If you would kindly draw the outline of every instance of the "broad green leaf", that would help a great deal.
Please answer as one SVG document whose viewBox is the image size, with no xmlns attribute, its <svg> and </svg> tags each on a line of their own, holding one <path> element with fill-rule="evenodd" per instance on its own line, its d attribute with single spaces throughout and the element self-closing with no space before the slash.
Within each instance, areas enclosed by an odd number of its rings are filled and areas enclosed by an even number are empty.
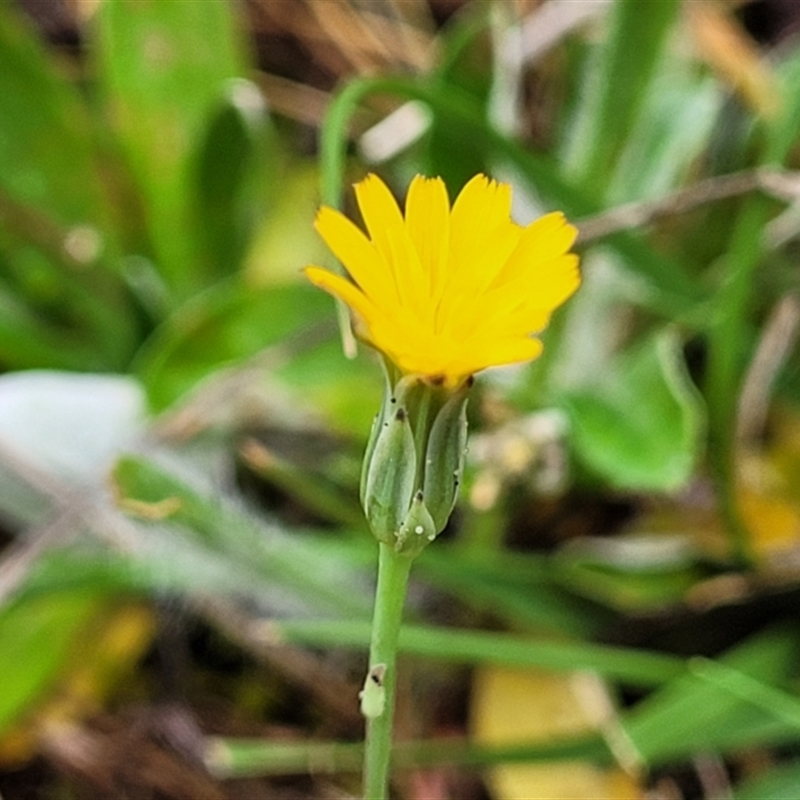
<svg viewBox="0 0 800 800">
<path fill-rule="evenodd" d="M 8 730 L 39 697 L 53 687 L 73 648 L 77 637 L 108 600 L 105 596 L 95 591 L 81 590 L 45 594 L 13 603 L 0 611 L 0 672 L 3 690 L 0 694 L 0 734 Z"/>
<path fill-rule="evenodd" d="M 199 235 L 192 218 L 193 194 L 197 189 L 191 171 L 214 112 L 231 88 L 231 80 L 244 74 L 245 66 L 233 4 L 222 0 L 195 2 L 112 0 L 99 8 L 94 49 L 97 60 L 99 81 L 106 100 L 108 112 L 142 194 L 146 222 L 159 267 L 165 279 L 179 298 L 208 283 L 207 266 L 202 262 Z"/>
<path fill-rule="evenodd" d="M 34 35 L 11 13 L 9 3 L 0 6 L 0 117 L 3 121 L 0 131 L 0 191 L 49 219 L 50 225 L 65 226 L 96 221 L 100 214 L 101 197 L 97 165 L 92 148 L 92 125 L 77 92 L 61 74 Z M 0 203 L 0 216 L 4 209 Z"/>
<path fill-rule="evenodd" d="M 240 267 L 256 226 L 266 214 L 266 202 L 275 191 L 276 153 L 275 135 L 266 113 L 266 107 L 257 85 L 243 79 L 236 79 L 228 83 L 226 94 L 214 112 L 206 137 L 201 146 L 195 170 L 195 203 L 196 223 L 204 258 L 213 273 L 220 275 L 230 274 Z"/>
<path fill-rule="evenodd" d="M 84 717 L 94 714 L 120 679 L 128 674 L 152 640 L 154 618 L 150 607 L 122 602 L 105 592 L 87 587 L 71 587 L 20 596 L 0 611 L 0 672 L 3 678 L 3 691 L 0 700 L 0 762 L 18 764 L 34 757 L 51 724 L 80 724 Z"/>
<path fill-rule="evenodd" d="M 572 423 L 572 437 L 576 456 L 588 467 L 617 487 L 626 489 L 671 491 L 679 488 L 690 478 L 701 447 L 703 428 L 703 412 L 700 398 L 687 373 L 678 336 L 674 330 L 669 329 L 649 338 L 623 354 L 604 371 L 595 388 L 568 393 L 564 399 Z"/>
<path fill-rule="evenodd" d="M 366 346 L 361 347 L 358 359 L 348 359 L 342 352 L 341 340 L 336 336 L 298 355 L 276 371 L 276 376 L 294 392 L 302 396 L 319 411 L 337 432 L 351 435 L 359 440 L 366 440 L 372 420 L 380 406 L 382 385 L 381 368 L 371 349 Z M 333 305 L 329 303 L 329 312 L 333 314 Z"/>
<path fill-rule="evenodd" d="M 364 347 L 359 358 L 351 361 L 344 355 L 336 327 L 334 307 L 329 297 L 305 282 L 277 285 L 251 286 L 241 279 L 221 283 L 191 300 L 173 314 L 144 345 L 134 365 L 146 386 L 151 404 L 156 410 L 164 409 L 196 387 L 200 381 L 223 367 L 234 367 L 263 351 L 273 347 L 274 358 L 269 359 L 269 380 L 277 379 L 292 396 L 302 398 L 302 407 L 318 411 L 340 432 L 364 438 L 380 402 L 381 390 L 380 369 L 369 348 Z"/>
<path fill-rule="evenodd" d="M 260 288 L 250 287 L 240 280 L 220 284 L 194 298 L 174 313 L 169 319 L 145 344 L 136 361 L 135 370 L 143 378 L 152 406 L 158 410 L 165 408 L 196 385 L 202 379 L 221 367 L 237 363 L 270 346 L 288 343 L 292 336 L 316 327 L 324 320 L 331 320 L 322 340 L 335 338 L 336 334 L 332 305 L 327 297 L 309 284 L 298 284 Z M 294 352 L 287 348 L 284 357 Z"/>
<path fill-rule="evenodd" d="M 246 256 L 244 268 L 246 279 L 259 286 L 296 280 L 300 268 L 308 263 L 327 264 L 330 254 L 321 238 L 314 229 L 314 219 L 319 206 L 319 170 L 316 162 L 309 159 L 288 158 L 282 162 L 276 181 L 279 188 L 270 199 L 269 214 L 262 215 Z"/>
</svg>

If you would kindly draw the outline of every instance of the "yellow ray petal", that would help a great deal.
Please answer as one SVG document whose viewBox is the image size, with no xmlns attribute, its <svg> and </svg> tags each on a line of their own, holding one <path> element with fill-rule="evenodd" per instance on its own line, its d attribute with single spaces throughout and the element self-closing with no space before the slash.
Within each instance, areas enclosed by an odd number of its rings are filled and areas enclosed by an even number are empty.
<svg viewBox="0 0 800 800">
<path fill-rule="evenodd" d="M 476 241 L 471 251 L 461 255 L 461 263 L 453 266 L 440 303 L 436 321 L 436 329 L 440 331 L 450 329 L 459 335 L 463 335 L 463 330 L 471 325 L 471 320 L 482 312 L 482 295 L 506 262 L 518 244 L 522 229 L 509 221 L 488 233 L 482 241 Z"/>
<path fill-rule="evenodd" d="M 446 187 L 441 178 L 426 178 L 418 175 L 412 181 L 408 191 L 405 208 L 406 226 L 410 240 L 419 257 L 422 269 L 427 278 L 428 293 L 435 305 L 442 291 L 448 265 L 447 259 L 449 246 L 450 206 Z"/>
<path fill-rule="evenodd" d="M 346 217 L 335 209 L 324 206 L 319 210 L 315 222 L 315 228 L 333 253 L 346 268 L 350 275 L 367 296 L 379 307 L 383 307 L 388 303 L 397 304 L 398 300 L 394 281 L 385 262 L 364 234 Z"/>
<path fill-rule="evenodd" d="M 483 340 L 477 337 L 464 343 L 463 351 L 460 358 L 450 363 L 448 371 L 454 374 L 469 375 L 491 366 L 499 366 L 528 361 L 536 358 L 541 354 L 543 347 L 542 343 L 538 339 L 527 337 L 510 337 L 501 339 Z"/>
<path fill-rule="evenodd" d="M 485 274 L 486 268 L 474 258 L 476 252 L 484 250 L 486 242 L 492 238 L 496 231 L 511 228 L 513 224 L 510 217 L 511 205 L 511 189 L 509 185 L 495 182 L 482 175 L 476 175 L 462 189 L 455 202 L 451 213 L 450 244 L 451 271 L 452 277 L 471 285 L 478 275 Z"/>
<path fill-rule="evenodd" d="M 354 283 L 318 267 L 307 268 L 306 274 L 317 285 L 347 303 L 353 312 L 360 335 L 394 362 L 403 373 L 442 377 L 448 386 L 458 386 L 468 375 L 490 366 L 530 360 L 540 354 L 543 345 L 529 335 L 545 328 L 554 309 L 573 293 L 580 283 L 576 256 L 568 252 L 577 233 L 559 213 L 550 214 L 523 229 L 510 219 L 511 189 L 479 174 L 465 185 L 449 212 L 446 188 L 440 179 L 415 178 L 408 190 L 405 219 L 387 186 L 373 174 L 355 187 L 370 240 L 337 211 L 322 209 L 316 228 L 351 273 Z"/>
<path fill-rule="evenodd" d="M 524 274 L 534 276 L 538 267 L 549 262 L 567 252 L 574 243 L 578 233 L 575 227 L 568 224 L 561 212 L 553 212 L 538 219 L 525 228 L 516 248 L 510 256 L 507 263 L 499 273 L 492 285 L 497 286 L 514 280 Z"/>
<path fill-rule="evenodd" d="M 429 320 L 432 328 L 433 311 L 427 277 L 424 273 L 418 254 L 412 243 L 405 225 L 387 228 L 385 232 L 385 257 L 394 280 L 400 301 L 400 309 L 419 323 Z"/>
<path fill-rule="evenodd" d="M 486 293 L 483 299 L 482 313 L 486 319 L 499 318 L 509 315 L 524 305 L 532 309 L 551 311 L 560 305 L 575 292 L 580 284 L 580 275 L 578 269 L 579 258 L 573 254 L 565 254 L 547 262 L 503 285 L 493 289 Z"/>
<path fill-rule="evenodd" d="M 534 307 L 529 303 L 524 302 L 513 311 L 490 319 L 483 319 L 475 329 L 477 335 L 487 339 L 492 338 L 525 337 L 539 333 L 546 328 L 553 311 Z"/>
<path fill-rule="evenodd" d="M 307 278 L 315 285 L 344 302 L 358 316 L 359 328 L 359 335 L 372 342 L 371 329 L 374 324 L 381 316 L 373 304 L 358 287 L 348 280 L 325 269 L 314 266 L 307 266 L 303 271 Z"/>
<path fill-rule="evenodd" d="M 384 243 L 384 232 L 388 228 L 403 224 L 403 217 L 395 199 L 388 187 L 377 175 L 371 173 L 358 183 L 354 187 L 359 208 L 371 240 L 380 250 Z"/>
<path fill-rule="evenodd" d="M 496 182 L 479 173 L 471 179 L 462 189 L 453 205 L 451 217 L 454 240 L 462 238 L 468 239 L 477 231 L 491 230 L 510 219 L 511 211 L 511 185 Z"/>
</svg>

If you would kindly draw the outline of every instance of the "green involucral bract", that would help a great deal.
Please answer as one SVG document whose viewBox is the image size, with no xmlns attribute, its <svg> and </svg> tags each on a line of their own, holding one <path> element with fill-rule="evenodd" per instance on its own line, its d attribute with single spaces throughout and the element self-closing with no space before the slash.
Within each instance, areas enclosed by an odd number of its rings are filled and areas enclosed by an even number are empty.
<svg viewBox="0 0 800 800">
<path fill-rule="evenodd" d="M 435 385 L 417 376 L 400 376 L 390 364 L 386 364 L 387 383 L 381 409 L 374 422 L 364 461 L 361 484 L 361 501 L 372 532 L 380 542 L 393 545 L 398 553 L 415 556 L 444 529 L 455 504 L 464 463 L 467 431 L 466 410 L 468 382 L 455 390 Z"/>
</svg>

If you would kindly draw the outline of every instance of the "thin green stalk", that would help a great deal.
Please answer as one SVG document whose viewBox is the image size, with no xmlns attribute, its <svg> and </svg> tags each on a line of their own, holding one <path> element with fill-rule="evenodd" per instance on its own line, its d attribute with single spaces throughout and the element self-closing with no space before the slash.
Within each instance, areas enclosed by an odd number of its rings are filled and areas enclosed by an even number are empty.
<svg viewBox="0 0 800 800">
<path fill-rule="evenodd" d="M 800 704 L 795 696 L 774 687 L 719 661 L 698 657 L 689 661 L 689 669 L 692 674 L 713 685 L 722 689 L 738 699 L 757 707 L 792 727 L 800 729 Z"/>
<path fill-rule="evenodd" d="M 370 647 L 369 668 L 362 698 L 362 710 L 367 719 L 364 766 L 364 800 L 385 800 L 388 796 L 389 772 L 395 699 L 397 646 L 412 558 L 396 553 L 392 545 L 380 543 L 378 577 Z"/>
<path fill-rule="evenodd" d="M 266 775 L 329 774 L 356 772 L 363 757 L 363 745 L 348 742 L 322 741 L 277 742 L 270 739 L 209 737 L 205 753 L 205 764 L 214 775 L 222 779 L 232 779 Z M 534 741 L 497 745 L 476 744 L 465 738 L 457 737 L 411 741 L 395 744 L 392 749 L 393 760 L 398 766 L 417 769 L 451 764 L 463 767 L 491 766 L 506 763 L 543 762 L 565 760 L 587 760 L 599 765 L 613 764 L 613 757 L 600 733 L 588 732 L 547 742 Z"/>
<path fill-rule="evenodd" d="M 408 625 L 403 627 L 399 643 L 401 652 L 426 658 L 473 664 L 500 664 L 519 668 L 534 667 L 558 671 L 593 670 L 607 678 L 631 686 L 652 687 L 661 685 L 685 674 L 685 659 L 663 653 L 574 641 L 544 641 L 516 635 L 452 629 L 435 626 Z M 286 620 L 270 625 L 276 641 L 323 647 L 363 648 L 369 636 L 369 623 L 353 620 L 326 620 L 321 621 L 309 620 Z"/>
<path fill-rule="evenodd" d="M 734 448 L 737 401 L 745 364 L 748 337 L 747 326 L 751 312 L 753 274 L 762 253 L 762 231 L 768 217 L 769 203 L 764 197 L 752 197 L 747 199 L 734 229 L 728 255 L 727 276 L 718 293 L 718 312 L 709 332 L 709 359 L 707 385 L 707 394 L 710 413 L 710 459 L 715 473 L 722 512 L 730 533 L 734 559 L 745 566 L 753 561 L 748 535 L 739 516 L 735 501 Z"/>
<path fill-rule="evenodd" d="M 763 196 L 754 196 L 746 199 L 734 226 L 726 260 L 727 274 L 716 296 L 716 313 L 708 332 L 709 352 L 707 391 L 709 410 L 710 462 L 715 474 L 722 513 L 730 533 L 734 559 L 745 566 L 752 563 L 753 557 L 750 537 L 736 506 L 735 461 L 735 431 L 738 400 L 747 363 L 750 335 L 748 331 L 754 304 L 753 288 L 755 272 L 763 255 L 763 232 L 771 211 L 771 202 Z M 800 116 L 797 87 L 800 83 L 800 59 L 789 66 L 784 77 L 781 115 L 766 126 L 760 165 L 778 167 L 785 163 L 796 137 Z"/>
</svg>

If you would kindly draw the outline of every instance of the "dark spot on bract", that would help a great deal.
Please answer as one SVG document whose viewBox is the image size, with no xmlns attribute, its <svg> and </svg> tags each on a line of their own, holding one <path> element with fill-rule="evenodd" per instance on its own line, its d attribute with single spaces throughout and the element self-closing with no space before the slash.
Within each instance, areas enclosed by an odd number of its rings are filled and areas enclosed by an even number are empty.
<svg viewBox="0 0 800 800">
<path fill-rule="evenodd" d="M 397 411 L 395 417 L 398 422 L 404 422 L 407 418 L 407 414 L 404 408 L 400 407 Z"/>
</svg>

